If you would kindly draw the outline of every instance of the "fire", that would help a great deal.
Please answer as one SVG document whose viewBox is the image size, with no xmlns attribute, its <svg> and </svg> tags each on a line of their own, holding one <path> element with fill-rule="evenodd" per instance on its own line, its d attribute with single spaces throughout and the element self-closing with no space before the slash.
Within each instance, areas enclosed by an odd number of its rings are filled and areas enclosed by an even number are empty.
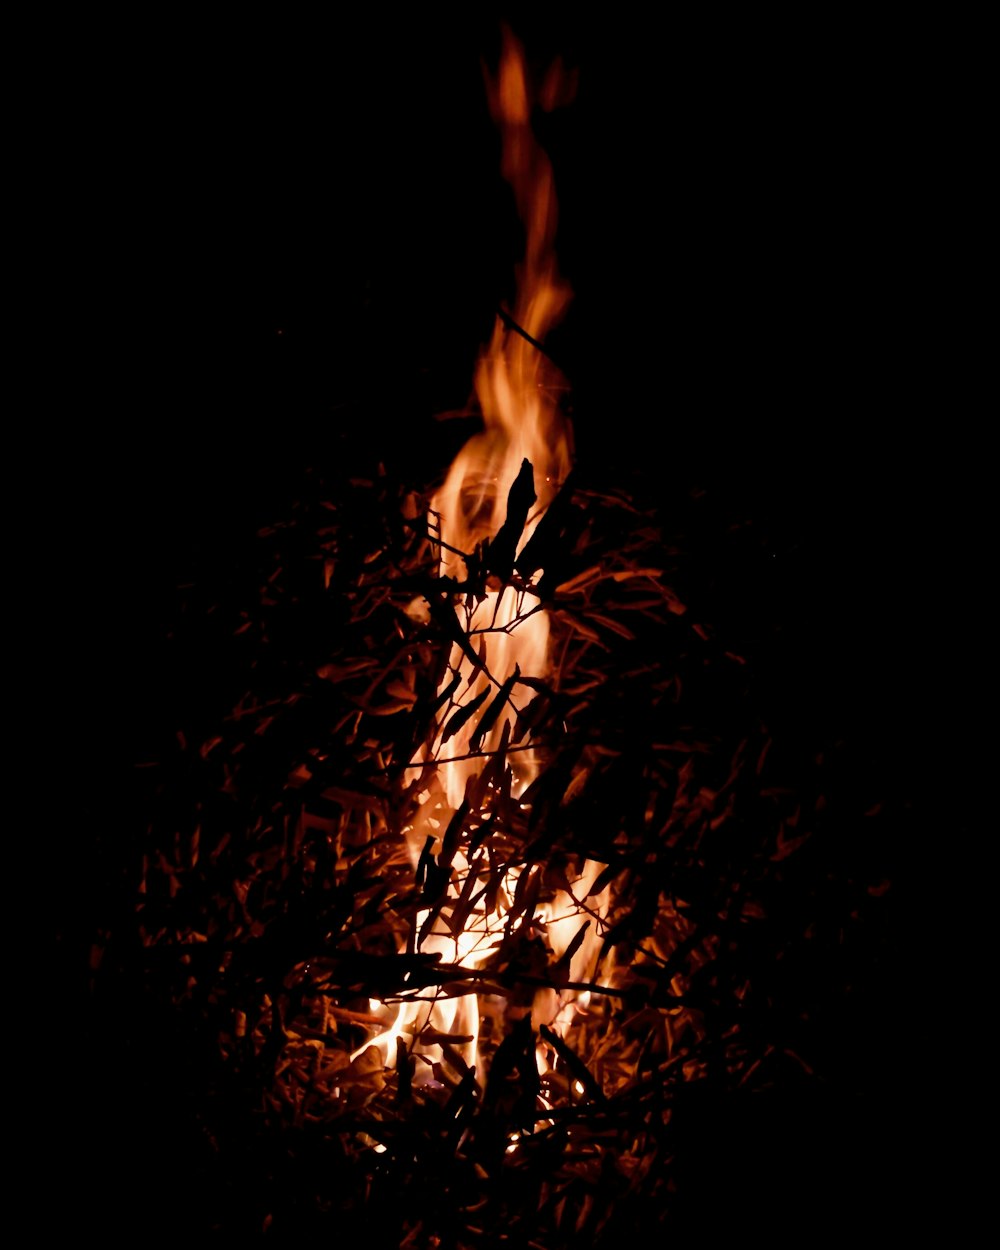
<svg viewBox="0 0 1000 1250">
<path fill-rule="evenodd" d="M 831 1061 L 813 970 L 841 1004 L 858 985 L 845 951 L 864 951 L 863 932 L 893 933 L 873 904 L 890 888 L 882 858 L 895 827 L 880 827 L 873 876 L 843 851 L 871 838 L 871 793 L 842 756 L 824 772 L 822 755 L 791 721 L 774 752 L 764 713 L 790 711 L 747 679 L 728 632 L 701 615 L 716 579 L 699 573 L 691 611 L 664 580 L 683 570 L 693 544 L 660 528 L 666 509 L 646 509 L 640 494 L 570 482 L 574 451 L 559 372 L 542 350 L 571 296 L 555 265 L 553 172 L 528 123 L 571 86 L 557 72 L 535 93 L 510 37 L 489 97 L 503 137 L 503 165 L 526 223 L 517 290 L 474 369 L 483 422 L 429 500 L 384 470 L 355 479 L 352 458 L 337 466 L 332 496 L 318 477 L 290 520 L 261 531 L 260 577 L 221 603 L 191 599 L 213 645 L 228 619 L 248 688 L 211 737 L 178 738 L 180 752 L 142 773 L 154 801 L 137 866 L 134 928 L 115 905 L 91 952 L 92 988 L 137 989 L 141 1010 L 113 1014 L 140 1057 L 151 1020 L 210 1060 L 182 1105 L 198 1111 L 197 1194 L 203 1194 L 205 1141 L 220 1154 L 224 1190 L 240 1203 L 228 1225 L 240 1236 L 274 1206 L 278 1239 L 328 1230 L 343 1213 L 365 1216 L 377 1244 L 481 1246 L 506 1236 L 512 1245 L 596 1245 L 670 1210 L 719 1124 L 746 1128 L 746 1098 L 810 1069 L 809 1046 Z M 744 530 L 726 506 L 709 499 L 692 538 Z M 256 1183 L 274 1175 L 248 1206 L 232 1190 L 233 1160 Z M 225 1092 L 207 1039 L 235 1077 Z M 828 804 L 830 775 L 846 783 Z M 800 763 L 816 780 L 795 784 Z M 731 1094 L 736 1118 L 719 1118 Z"/>
<path fill-rule="evenodd" d="M 542 568 L 526 579 L 490 577 L 481 588 L 472 586 L 468 557 L 485 550 L 516 512 L 520 524 L 511 560 L 523 550 L 572 466 L 572 430 L 558 400 L 566 382 L 539 346 L 566 311 L 572 292 L 558 272 L 553 245 L 557 215 L 552 165 L 531 131 L 532 103 L 547 107 L 573 93 L 571 80 L 555 67 L 534 100 L 520 43 L 506 31 L 497 79 L 488 83 L 490 107 L 502 135 L 502 172 L 512 187 L 527 239 L 512 313 L 498 318 L 491 342 L 481 355 L 474 377 L 484 426 L 460 451 L 431 503 L 442 577 L 453 579 L 461 643 L 455 640 L 439 692 L 441 712 L 422 754 L 429 780 L 407 834 L 415 867 L 430 849 L 449 876 L 444 901 L 417 914 L 415 949 L 468 972 L 486 968 L 504 937 L 526 922 L 542 935 L 552 958 L 567 960 L 566 979 L 577 984 L 593 977 L 609 890 L 586 902 L 604 865 L 587 860 L 567 888 L 544 890 L 548 897 L 514 916 L 511 901 L 521 895 L 541 900 L 544 869 L 507 861 L 506 852 L 462 826 L 470 795 L 478 790 L 480 808 L 489 807 L 490 791 L 506 785 L 515 801 L 528 788 L 543 764 L 528 735 L 518 735 L 518 720 L 533 693 L 528 681 L 549 676 L 550 623 L 537 589 Z M 354 1052 L 357 1058 L 372 1044 L 390 1062 L 400 1037 L 425 1064 L 425 1080 L 446 1044 L 476 1068 L 481 1019 L 492 1016 L 499 1033 L 515 1011 L 499 994 L 469 994 L 400 1003 L 389 1028 Z M 586 1006 L 590 995 L 544 988 L 536 993 L 529 1009 L 534 1032 L 544 1026 L 562 1035 Z M 508 758 L 509 776 L 483 779 L 497 752 Z M 549 1068 L 549 1050 L 540 1044 L 536 1053 L 541 1070 Z"/>
<path fill-rule="evenodd" d="M 482 410 L 484 429 L 461 448 L 431 506 L 440 520 L 441 572 L 463 583 L 467 574 L 462 556 L 496 535 L 506 519 L 511 489 L 519 482 L 532 506 L 522 530 L 521 548 L 570 471 L 572 454 L 571 428 L 557 401 L 565 380 L 537 346 L 565 312 L 572 292 L 558 274 L 553 245 L 557 217 L 552 166 L 530 128 L 531 100 L 522 47 L 506 30 L 497 80 L 488 83 L 491 110 L 502 135 L 502 172 L 511 185 L 526 234 L 525 257 L 517 273 L 517 290 L 512 319 L 524 334 L 498 318 L 491 342 L 480 358 L 474 384 Z M 492 590 L 461 621 L 469 640 L 484 645 L 482 672 L 474 673 L 471 658 L 455 645 L 449 671 L 459 676 L 460 707 L 488 693 L 493 680 L 509 681 L 517 668 L 522 676 L 544 676 L 547 668 L 548 620 L 531 593 L 538 576 L 521 593 L 508 589 Z M 444 765 L 449 802 L 457 808 L 469 777 L 482 761 L 467 760 L 464 767 Z M 515 690 L 507 707 L 498 717 L 481 748 L 494 751 L 517 711 Z M 470 754 L 474 725 L 470 717 L 448 753 L 452 757 Z M 517 781 L 524 788 L 538 762 L 523 760 Z M 547 84 L 547 98 L 554 98 L 565 85 L 554 70 Z M 440 760 L 447 725 L 442 725 L 432 753 Z M 530 482 L 524 464 L 531 466 Z"/>
<path fill-rule="evenodd" d="M 498 78 L 488 86 L 491 109 L 502 135 L 502 172 L 512 187 L 526 235 L 524 258 L 516 273 L 517 289 L 512 318 L 524 335 L 499 318 L 489 347 L 480 355 L 474 383 L 483 414 L 484 430 L 467 443 L 455 460 L 432 506 L 442 515 L 445 541 L 462 551 L 471 552 L 479 541 L 496 533 L 505 518 L 508 492 L 526 458 L 532 466 L 539 507 L 523 533 L 526 538 L 568 473 L 572 457 L 572 431 L 558 404 L 558 394 L 566 382 L 537 345 L 562 318 L 571 298 L 571 290 L 558 273 L 553 246 L 556 222 L 556 204 L 552 164 L 535 139 L 530 124 L 530 95 L 522 48 L 506 31 Z M 549 101 L 570 87 L 554 70 L 542 94 Z M 442 571 L 465 576 L 460 561 L 446 552 Z"/>
</svg>

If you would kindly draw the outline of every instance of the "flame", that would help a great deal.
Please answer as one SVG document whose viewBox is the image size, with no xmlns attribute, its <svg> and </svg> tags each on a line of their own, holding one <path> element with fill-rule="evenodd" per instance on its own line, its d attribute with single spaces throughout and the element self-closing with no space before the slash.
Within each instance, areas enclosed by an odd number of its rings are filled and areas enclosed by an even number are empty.
<svg viewBox="0 0 1000 1250">
<path fill-rule="evenodd" d="M 558 273 L 553 246 L 557 214 L 552 166 L 530 128 L 533 103 L 546 107 L 571 96 L 573 83 L 556 65 L 535 97 L 526 75 L 523 48 L 505 30 L 498 76 L 487 84 L 491 110 L 502 135 L 502 172 L 511 185 L 525 232 L 525 256 L 516 271 L 517 291 L 512 313 L 500 317 L 474 373 L 484 426 L 459 452 L 430 504 L 438 525 L 441 574 L 460 586 L 469 578 L 465 558 L 495 536 L 505 521 L 510 490 L 530 463 L 535 500 L 522 531 L 521 548 L 571 470 L 573 432 L 558 403 L 566 381 L 539 346 L 565 312 L 572 293 Z M 407 835 L 415 859 L 429 837 L 440 851 L 443 830 L 493 753 L 506 743 L 530 690 L 517 684 L 517 676 L 544 678 L 549 674 L 549 620 L 535 591 L 540 569 L 528 583 L 487 588 L 484 594 L 463 596 L 456 606 L 460 627 L 480 660 L 475 664 L 467 648 L 454 643 L 441 689 L 453 688 L 421 758 L 436 766 Z M 483 968 L 507 932 L 509 909 L 522 872 L 541 873 L 541 867 L 508 866 L 491 894 L 479 888 L 495 870 L 489 845 L 471 851 L 467 834 L 451 858 L 447 901 L 436 915 L 424 910 L 415 919 L 418 949 L 469 971 Z M 413 1079 L 428 1079 L 448 1046 L 453 1066 L 456 1052 L 471 1067 L 477 1065 L 481 1015 L 508 1010 L 488 1003 L 486 994 L 411 1000 L 400 1004 L 386 1030 L 355 1052 L 354 1059 L 373 1045 L 389 1063 L 398 1038 L 412 1039 L 411 1052 L 426 1065 Z M 531 921 L 557 960 L 575 943 L 567 980 L 578 983 L 590 980 L 596 971 L 602 917 L 608 913 L 608 888 L 583 905 L 604 865 L 587 860 L 575 881 L 535 908 Z M 590 994 L 542 989 L 530 1008 L 535 1031 L 543 1024 L 562 1035 L 587 1006 Z M 448 724 L 476 699 L 484 708 L 506 683 L 512 683 L 505 703 L 487 733 L 476 729 L 480 716 L 472 714 L 456 733 Z M 542 762 L 530 747 L 511 754 L 511 795 L 516 799 L 536 776 Z M 542 1072 L 550 1067 L 549 1049 L 540 1044 L 536 1053 Z M 581 941 L 579 933 L 587 913 L 591 922 Z M 454 932 L 454 916 L 461 907 L 461 929 Z M 466 901 L 478 892 L 481 897 L 471 908 Z"/>
<path fill-rule="evenodd" d="M 530 94 L 521 44 L 506 30 L 497 80 L 487 82 L 490 107 L 502 135 L 501 171 L 512 187 L 518 211 L 525 228 L 525 256 L 516 271 L 517 289 L 512 319 L 535 343 L 498 318 L 489 347 L 482 353 L 475 373 L 475 388 L 482 410 L 485 428 L 461 449 L 431 507 L 442 517 L 442 539 L 460 551 L 471 552 L 477 543 L 495 533 L 505 518 L 507 495 L 525 458 L 532 464 L 539 508 L 524 532 L 525 541 L 568 473 L 572 457 L 571 428 L 558 406 L 558 392 L 566 387 L 564 378 L 537 346 L 562 317 L 571 299 L 571 289 L 558 273 L 553 246 L 557 214 L 552 163 L 534 138 L 530 123 Z M 571 84 L 555 68 L 550 74 L 544 94 L 550 100 Z M 444 554 L 442 573 L 465 576 L 460 561 L 451 553 Z"/>
<path fill-rule="evenodd" d="M 557 215 L 552 165 L 530 128 L 531 96 L 521 44 L 505 29 L 498 77 L 487 81 L 490 108 L 502 136 L 501 172 L 511 185 L 525 232 L 525 256 L 516 271 L 517 290 L 512 319 L 524 334 L 499 317 L 490 344 L 479 358 L 474 385 L 482 409 L 484 428 L 461 448 L 430 507 L 440 519 L 441 573 L 462 582 L 467 574 L 460 552 L 469 553 L 499 530 L 505 520 L 509 493 L 526 460 L 532 467 L 536 506 L 522 532 L 522 547 L 568 474 L 572 461 L 572 431 L 558 401 L 566 380 L 537 345 L 564 315 L 572 293 L 558 273 L 553 246 Z M 544 612 L 527 613 L 526 596 L 509 589 L 489 594 L 461 623 L 472 643 L 485 642 L 486 671 L 475 675 L 471 660 L 456 645 L 451 656 L 451 672 L 458 672 L 463 704 L 483 695 L 493 678 L 508 680 L 517 664 L 522 675 L 545 675 L 550 628 Z M 449 801 L 457 807 L 475 763 L 450 768 L 446 775 Z M 541 93 L 547 101 L 569 94 L 570 80 L 555 66 Z M 483 749 L 494 750 L 518 709 L 513 698 L 507 713 L 499 717 Z M 452 757 L 468 755 L 473 728 L 471 724 L 447 753 Z M 523 789 L 538 768 L 537 759 L 520 760 L 519 788 Z M 443 724 L 434 748 L 435 758 L 442 758 Z"/>
</svg>

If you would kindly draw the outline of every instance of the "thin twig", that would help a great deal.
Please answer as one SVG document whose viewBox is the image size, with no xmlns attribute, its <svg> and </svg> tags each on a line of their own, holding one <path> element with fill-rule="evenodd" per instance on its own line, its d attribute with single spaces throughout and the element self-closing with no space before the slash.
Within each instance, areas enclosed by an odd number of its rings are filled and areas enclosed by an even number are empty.
<svg viewBox="0 0 1000 1250">
<path fill-rule="evenodd" d="M 502 306 L 498 306 L 497 311 L 498 316 L 506 328 L 512 331 L 520 336 L 560 369 L 562 368 L 541 342 L 536 339 L 517 323 L 513 318 Z"/>
<path fill-rule="evenodd" d="M 429 765 L 434 766 L 457 762 L 475 758 L 491 758 L 498 753 L 494 751 L 479 751 L 442 759 L 432 759 L 416 762 L 412 762 L 403 766 L 404 770 L 412 768 L 423 768 Z M 506 748 L 505 754 L 535 749 L 540 745 L 536 743 L 531 743 L 517 746 L 510 746 Z"/>
</svg>

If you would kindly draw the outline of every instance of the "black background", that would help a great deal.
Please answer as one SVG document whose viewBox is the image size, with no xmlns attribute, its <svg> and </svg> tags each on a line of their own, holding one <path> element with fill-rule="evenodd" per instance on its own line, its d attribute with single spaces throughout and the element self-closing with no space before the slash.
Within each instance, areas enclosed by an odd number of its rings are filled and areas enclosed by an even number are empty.
<svg viewBox="0 0 1000 1250">
<path fill-rule="evenodd" d="M 30 307 L 39 345 L 40 555 L 34 575 L 51 666 L 43 684 L 47 735 L 63 752 L 56 770 L 47 756 L 39 793 L 59 792 L 58 934 L 73 986 L 91 915 L 79 891 L 117 779 L 165 723 L 171 697 L 151 668 L 178 580 L 224 574 L 229 551 L 288 508 L 305 471 L 335 457 L 371 451 L 432 477 L 446 467 L 455 438 L 432 414 L 466 403 L 477 349 L 489 335 L 497 302 L 510 298 L 520 235 L 482 85 L 482 58 L 494 65 L 500 41 L 494 16 L 360 18 L 326 25 L 267 14 L 210 23 L 165 17 L 161 26 L 62 29 L 25 116 L 44 119 L 47 138 L 26 196 L 35 219 Z M 924 414 L 944 403 L 951 359 L 936 332 L 943 252 L 929 244 L 944 167 L 939 75 L 925 45 L 900 28 L 733 25 L 719 17 L 697 29 L 621 16 L 610 25 L 553 9 L 513 23 L 540 68 L 559 53 L 581 73 L 576 103 L 538 123 L 554 162 L 561 212 L 556 251 L 577 300 L 550 344 L 574 387 L 577 452 L 585 470 L 642 481 L 668 521 L 678 496 L 705 487 L 773 534 L 768 565 L 732 569 L 723 611 L 783 613 L 787 653 L 774 672 L 787 720 L 844 725 L 859 743 L 866 768 L 919 809 L 930 766 L 927 656 L 954 627 L 928 604 L 941 501 L 941 462 Z M 824 1160 L 842 1157 L 829 1132 L 868 1136 L 863 1164 L 902 1146 L 904 1016 L 902 984 L 872 1014 L 872 1068 L 863 1079 L 866 1116 L 856 1127 L 825 1111 L 814 1130 Z M 897 878 L 904 889 L 915 855 L 901 849 Z"/>
</svg>

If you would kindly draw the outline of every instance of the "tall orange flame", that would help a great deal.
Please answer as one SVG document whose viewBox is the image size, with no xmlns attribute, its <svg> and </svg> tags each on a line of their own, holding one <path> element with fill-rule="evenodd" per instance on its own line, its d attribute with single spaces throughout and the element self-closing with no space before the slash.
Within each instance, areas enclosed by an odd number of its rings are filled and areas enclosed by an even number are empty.
<svg viewBox="0 0 1000 1250">
<path fill-rule="evenodd" d="M 443 517 L 443 538 L 464 552 L 498 529 L 504 519 L 507 494 L 525 458 L 533 465 L 540 515 L 570 470 L 572 451 L 571 429 L 558 404 L 558 394 L 565 384 L 560 372 L 529 339 L 498 319 L 489 348 L 480 357 L 474 380 L 484 419 L 484 430 L 469 441 L 456 458 L 432 505 Z M 552 164 L 536 140 L 530 126 L 531 102 L 522 46 L 506 30 L 497 80 L 487 80 L 491 110 L 502 135 L 502 172 L 512 187 L 526 235 L 524 258 L 516 273 L 517 288 L 512 320 L 538 344 L 562 317 L 570 301 L 571 288 L 559 277 L 553 247 L 557 214 Z M 542 94 L 548 99 L 568 97 L 571 79 L 553 69 Z M 446 556 L 445 571 L 460 571 Z"/>
<path fill-rule="evenodd" d="M 558 403 L 565 381 L 539 345 L 566 310 L 572 292 L 558 274 L 553 247 L 557 217 L 552 165 L 536 140 L 530 125 L 533 100 L 520 43 L 505 31 L 498 77 L 487 82 L 490 105 L 502 135 L 502 172 L 512 187 L 526 235 L 524 260 L 517 270 L 517 295 L 512 315 L 499 318 L 490 343 L 479 359 L 474 381 L 485 425 L 459 452 L 430 506 L 439 519 L 441 572 L 461 585 L 468 577 L 464 556 L 495 536 L 505 521 L 510 489 L 531 465 L 535 503 L 521 534 L 523 547 L 572 466 L 571 428 Z M 549 621 L 535 590 L 540 569 L 531 580 L 462 597 L 456 608 L 468 646 L 454 644 L 442 688 L 452 690 L 423 756 L 436 767 L 408 835 L 415 854 L 429 836 L 439 849 L 447 826 L 488 759 L 508 741 L 520 709 L 517 677 L 545 677 L 548 672 Z M 430 910 L 417 917 L 418 949 L 469 969 L 481 968 L 504 936 L 507 912 L 521 873 L 541 871 L 511 864 L 490 901 L 463 910 L 459 932 L 454 922 L 464 891 L 485 873 L 486 852 L 470 852 L 467 836 L 451 857 L 447 905 L 438 924 Z M 473 994 L 441 1001 L 403 1004 L 391 1028 L 374 1040 L 389 1058 L 389 1047 L 402 1033 L 415 1036 L 414 1051 L 430 1064 L 439 1058 L 438 1040 L 465 1047 L 467 1061 L 474 1065 L 481 1013 L 494 1010 Z M 580 904 L 588 895 L 603 865 L 587 860 L 571 894 L 560 889 L 534 910 L 533 922 L 544 927 L 550 952 L 559 959 L 573 942 L 568 979 L 578 981 L 592 977 L 601 935 L 593 927 L 580 941 Z M 574 1015 L 573 995 L 540 990 L 532 1010 L 534 1027 L 545 1024 L 561 1032 Z M 518 751 L 510 780 L 511 794 L 517 797 L 537 773 L 540 763 L 532 749 Z M 572 95 L 572 81 L 556 66 L 537 95 L 543 107 Z M 461 715 L 506 691 L 504 705 L 485 734 L 478 715 Z M 587 906 L 592 916 L 606 914 L 606 891 Z"/>
<path fill-rule="evenodd" d="M 479 359 L 474 382 L 485 426 L 461 448 L 431 506 L 441 519 L 442 573 L 464 580 L 464 562 L 452 549 L 467 553 L 497 532 L 505 520 L 508 495 L 526 459 L 532 467 L 537 506 L 523 529 L 523 545 L 571 468 L 572 430 L 558 403 L 565 379 L 537 346 L 564 313 L 572 292 L 558 274 L 553 246 L 557 214 L 552 165 L 531 130 L 531 96 L 521 44 L 505 29 L 498 77 L 487 81 L 490 106 L 502 136 L 502 172 L 511 185 L 526 234 L 524 258 L 516 273 L 517 289 L 512 320 L 523 334 L 499 317 L 490 344 Z M 469 659 L 456 650 L 452 667 L 461 673 L 466 702 L 484 694 L 490 678 L 506 681 L 517 665 L 522 675 L 542 676 L 547 666 L 548 624 L 543 612 L 526 616 L 524 598 L 509 590 L 488 596 L 464 625 L 471 639 L 486 644 L 486 670 L 474 679 Z M 572 83 L 556 66 L 550 73 L 542 93 L 547 101 L 569 97 Z M 449 800 L 457 806 L 474 763 L 462 768 L 451 768 L 445 779 Z M 506 715 L 499 717 L 484 747 L 495 749 L 514 713 L 513 700 Z M 471 725 L 447 753 L 452 757 L 469 754 Z M 524 758 L 519 776 L 522 787 L 536 763 Z"/>
</svg>

